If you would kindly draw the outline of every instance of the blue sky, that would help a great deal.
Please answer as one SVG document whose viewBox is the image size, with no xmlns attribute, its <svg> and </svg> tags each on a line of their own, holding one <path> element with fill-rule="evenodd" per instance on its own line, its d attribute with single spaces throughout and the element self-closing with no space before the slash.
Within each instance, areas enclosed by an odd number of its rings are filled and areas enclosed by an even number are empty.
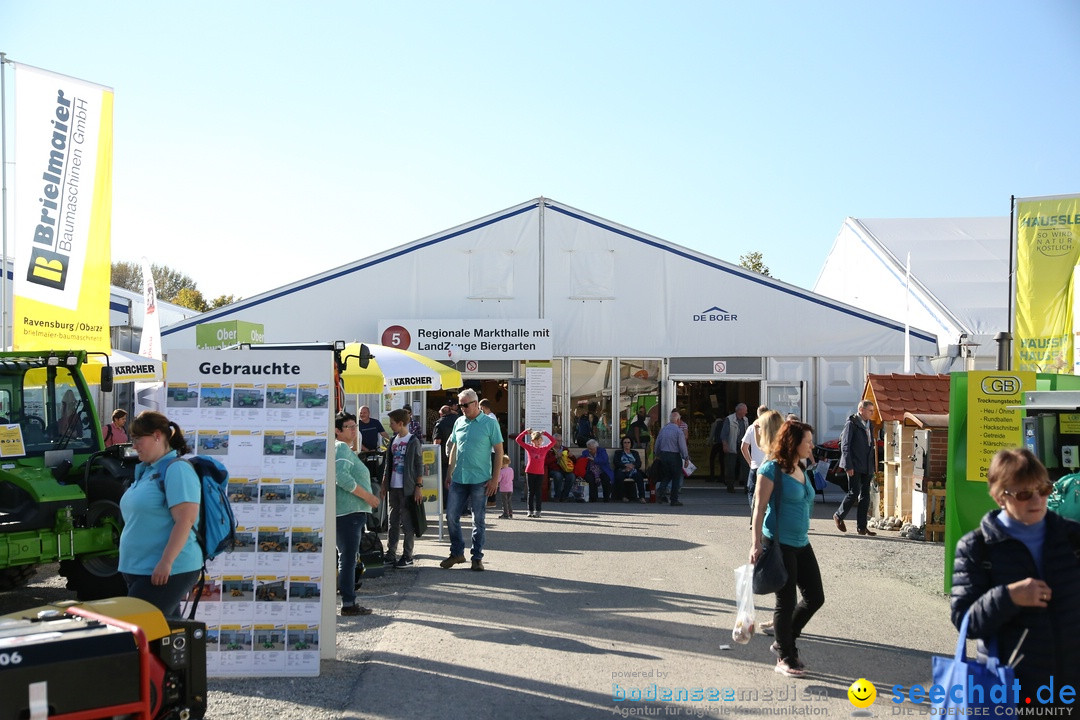
<svg viewBox="0 0 1080 720">
<path fill-rule="evenodd" d="M 192 275 L 207 297 L 230 293 L 246 297 L 446 229 L 541 195 L 733 263 L 750 250 L 760 250 L 775 277 L 803 287 L 812 286 L 844 218 L 1007 216 L 1010 197 L 1080 193 L 1080 4 L 1071 0 L 922 2 L 508 2 L 129 2 L 0 2 L 0 49 L 11 59 L 115 88 L 113 260 L 134 260 L 143 255 Z M 7 69 L 10 147 L 13 73 Z"/>
</svg>

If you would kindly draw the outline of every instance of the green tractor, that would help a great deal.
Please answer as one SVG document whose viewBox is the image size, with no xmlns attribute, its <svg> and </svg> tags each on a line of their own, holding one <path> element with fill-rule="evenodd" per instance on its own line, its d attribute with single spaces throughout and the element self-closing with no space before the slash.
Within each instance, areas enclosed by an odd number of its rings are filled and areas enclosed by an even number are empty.
<svg viewBox="0 0 1080 720">
<path fill-rule="evenodd" d="M 81 351 L 62 352 L 0 352 L 0 514 L 0 591 L 16 588 L 28 582 L 38 565 L 59 562 L 60 573 L 67 578 L 67 585 L 82 601 L 127 594 L 126 584 L 117 569 L 119 537 L 123 522 L 119 506 L 120 498 L 132 480 L 137 459 L 129 454 L 129 445 L 103 449 L 100 421 L 82 370 L 88 353 Z M 111 368 L 102 368 L 101 390 L 111 392 Z"/>
<path fill-rule="evenodd" d="M 313 394 L 306 396 L 303 400 L 303 404 L 305 408 L 324 407 L 328 405 L 328 395 Z"/>
</svg>

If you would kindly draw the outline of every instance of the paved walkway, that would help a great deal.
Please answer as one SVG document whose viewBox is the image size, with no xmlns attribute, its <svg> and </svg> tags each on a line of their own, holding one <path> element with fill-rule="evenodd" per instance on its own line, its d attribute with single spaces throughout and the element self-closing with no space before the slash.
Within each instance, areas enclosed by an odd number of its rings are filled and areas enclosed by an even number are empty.
<svg viewBox="0 0 1080 720">
<path fill-rule="evenodd" d="M 233 697 L 256 691 L 261 701 L 280 702 L 279 717 L 379 718 L 589 718 L 622 715 L 714 717 L 771 714 L 783 707 L 814 715 L 851 716 L 847 687 L 864 675 L 878 687 L 877 716 L 892 714 L 891 687 L 928 681 L 931 654 L 948 654 L 956 643 L 941 588 L 942 546 L 900 540 L 894 535 L 865 538 L 837 533 L 830 518 L 841 495 L 831 491 L 828 504 L 817 503 L 810 538 L 822 567 L 827 602 L 808 627 L 800 647 L 811 674 L 795 681 L 774 673 L 769 638 L 756 635 L 747 646 L 732 644 L 734 566 L 745 562 L 749 532 L 745 499 L 714 487 L 690 488 L 683 508 L 634 504 L 549 504 L 542 519 L 490 520 L 485 573 L 473 572 L 465 565 L 442 571 L 436 563 L 448 554 L 446 545 L 427 538 L 417 543 L 418 566 L 365 582 L 360 602 L 377 610 L 371 617 L 339 619 L 338 661 L 325 663 L 321 678 L 273 682 L 211 680 L 211 718 L 232 717 Z M 702 700 L 659 702 L 614 701 L 613 695 L 684 689 L 703 688 Z M 767 608 L 771 598 L 759 597 L 759 610 Z M 707 698 L 711 689 L 725 700 Z"/>
</svg>

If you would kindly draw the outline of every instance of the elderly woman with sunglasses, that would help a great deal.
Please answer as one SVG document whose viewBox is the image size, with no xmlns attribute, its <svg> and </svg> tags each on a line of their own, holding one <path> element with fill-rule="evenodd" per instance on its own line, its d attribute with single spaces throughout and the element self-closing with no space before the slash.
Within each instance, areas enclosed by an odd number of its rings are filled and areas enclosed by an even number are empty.
<svg viewBox="0 0 1080 720">
<path fill-rule="evenodd" d="M 979 639 L 979 656 L 986 655 L 986 641 L 996 641 L 996 656 L 1004 663 L 1013 655 L 1016 675 L 1021 685 L 1020 703 L 1030 696 L 1033 704 L 1048 697 L 1036 698 L 1036 691 L 1053 680 L 1054 700 L 1047 705 L 1061 703 L 1057 692 L 1063 685 L 1080 686 L 1080 561 L 1080 524 L 1047 511 L 1047 497 L 1053 489 L 1046 469 L 1028 449 L 1000 450 L 991 461 L 988 472 L 988 493 L 1001 508 L 985 514 L 979 527 L 961 538 L 956 548 L 951 603 L 951 620 L 959 628 L 966 613 L 970 613 L 968 637 Z"/>
</svg>

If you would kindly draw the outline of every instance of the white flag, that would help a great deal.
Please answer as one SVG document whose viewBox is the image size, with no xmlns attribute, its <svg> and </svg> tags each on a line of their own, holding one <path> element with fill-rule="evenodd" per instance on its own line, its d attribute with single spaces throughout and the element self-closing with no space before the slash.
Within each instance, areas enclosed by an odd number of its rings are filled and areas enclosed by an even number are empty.
<svg viewBox="0 0 1080 720">
<path fill-rule="evenodd" d="M 144 305 L 145 305 L 139 354 L 145 357 L 150 357 L 158 360 L 162 359 L 160 337 L 160 324 L 156 304 L 156 292 L 149 262 L 144 256 L 142 260 Z M 164 383 L 156 382 L 152 383 L 135 383 L 135 392 L 134 409 L 136 415 L 145 410 L 164 412 L 165 406 L 165 394 Z"/>
</svg>

